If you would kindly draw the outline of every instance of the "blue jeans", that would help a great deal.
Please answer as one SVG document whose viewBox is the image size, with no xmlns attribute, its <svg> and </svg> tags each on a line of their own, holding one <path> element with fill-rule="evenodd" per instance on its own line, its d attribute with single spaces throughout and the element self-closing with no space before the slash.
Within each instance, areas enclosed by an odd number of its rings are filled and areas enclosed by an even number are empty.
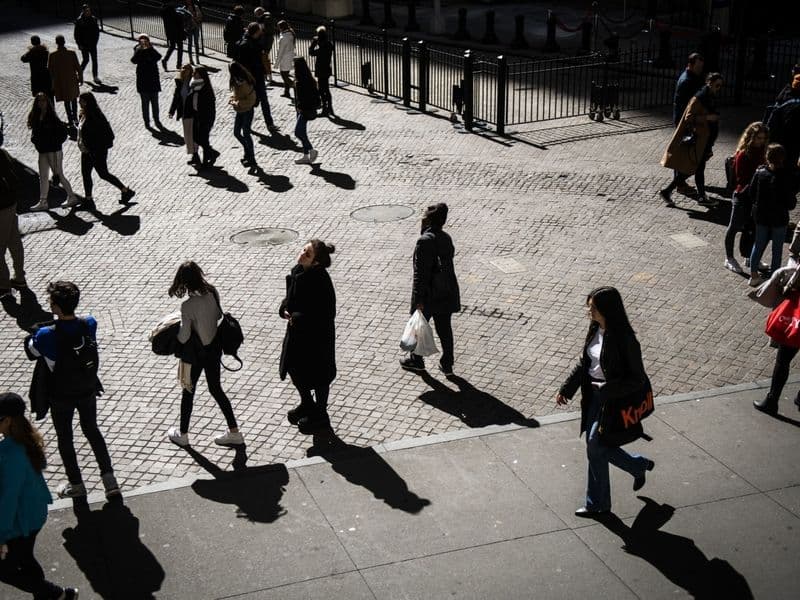
<svg viewBox="0 0 800 600">
<path fill-rule="evenodd" d="M 199 62 L 200 52 L 199 42 L 200 40 L 200 31 L 199 26 L 186 34 L 187 40 L 187 49 L 189 57 L 190 63 L 192 60 L 192 47 L 194 44 L 195 54 L 195 59 L 194 63 L 196 64 Z"/>
<path fill-rule="evenodd" d="M 301 142 L 304 154 L 308 154 L 312 147 L 307 134 L 307 120 L 300 111 L 299 113 L 298 111 L 295 131 L 295 135 Z"/>
<path fill-rule="evenodd" d="M 606 511 L 611 509 L 611 496 L 609 470 L 609 462 L 635 477 L 644 473 L 649 460 L 639 455 L 632 455 L 619 447 L 609 447 L 600 443 L 598 433 L 600 410 L 600 403 L 599 394 L 595 391 L 592 397 L 588 413 L 587 449 L 588 467 L 588 478 L 585 507 L 592 511 Z"/>
<path fill-rule="evenodd" d="M 251 128 L 254 115 L 254 109 L 243 112 L 236 112 L 234 124 L 234 136 L 243 146 L 245 158 L 250 159 L 254 159 L 254 147 L 251 134 Z"/>
<path fill-rule="evenodd" d="M 771 241 L 772 251 L 771 269 L 774 270 L 780 268 L 782 260 L 782 252 L 786 231 L 785 225 L 775 227 L 766 225 L 756 224 L 755 233 L 755 241 L 750 258 L 751 272 L 757 272 L 761 258 L 766 248 L 767 243 Z"/>
</svg>

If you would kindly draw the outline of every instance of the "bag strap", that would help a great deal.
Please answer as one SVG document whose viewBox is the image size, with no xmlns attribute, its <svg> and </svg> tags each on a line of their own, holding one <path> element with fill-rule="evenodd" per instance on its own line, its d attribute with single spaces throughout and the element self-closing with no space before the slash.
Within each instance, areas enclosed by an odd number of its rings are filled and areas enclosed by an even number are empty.
<svg viewBox="0 0 800 600">
<path fill-rule="evenodd" d="M 229 367 L 225 365 L 222 359 L 222 353 L 220 356 L 220 365 L 226 370 L 232 372 L 240 371 L 243 367 L 243 363 L 241 359 L 236 354 L 231 356 L 239 363 L 239 367 L 234 369 Z"/>
</svg>

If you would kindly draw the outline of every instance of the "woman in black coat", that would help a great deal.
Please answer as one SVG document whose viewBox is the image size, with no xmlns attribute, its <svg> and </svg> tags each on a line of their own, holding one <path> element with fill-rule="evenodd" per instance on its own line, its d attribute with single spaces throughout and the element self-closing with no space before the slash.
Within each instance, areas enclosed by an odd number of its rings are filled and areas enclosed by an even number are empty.
<svg viewBox="0 0 800 600">
<path fill-rule="evenodd" d="M 53 94 L 51 78 L 48 68 L 48 64 L 49 52 L 46 46 L 42 44 L 39 36 L 35 35 L 31 37 L 31 45 L 25 54 L 21 57 L 21 61 L 29 64 L 31 81 L 31 92 L 34 97 L 41 92 L 48 96 L 53 103 Z"/>
<path fill-rule="evenodd" d="M 334 51 L 334 47 L 332 43 L 328 38 L 327 31 L 324 26 L 319 26 L 309 48 L 309 54 L 315 57 L 314 73 L 317 79 L 320 98 L 322 105 L 322 116 L 333 115 L 332 100 L 329 85 L 329 79 L 332 74 L 332 69 L 331 64 Z"/>
<path fill-rule="evenodd" d="M 214 124 L 216 115 L 214 93 L 207 70 L 203 67 L 195 67 L 193 71 L 193 78 L 190 85 L 190 93 L 184 108 L 183 119 L 193 118 L 193 142 L 203 149 L 203 159 L 201 167 L 211 167 L 219 156 L 219 152 L 212 148 L 210 141 L 210 134 Z M 193 156 L 193 162 L 198 159 L 196 151 Z"/>
<path fill-rule="evenodd" d="M 300 405 L 288 412 L 289 423 L 298 425 L 302 433 L 309 433 L 318 428 L 330 425 L 327 410 L 329 388 L 336 375 L 335 354 L 335 327 L 336 299 L 332 282 L 327 271 L 335 247 L 314 238 L 304 246 L 298 257 L 298 263 L 286 278 L 287 293 L 279 308 L 279 315 L 288 321 L 280 361 L 280 376 L 283 381 L 288 373 L 300 396 Z"/>
<path fill-rule="evenodd" d="M 637 422 L 624 432 L 616 430 L 611 415 L 616 403 L 639 393 L 652 404 L 652 398 L 649 383 L 643 366 L 640 346 L 629 322 L 619 291 L 612 287 L 601 287 L 591 291 L 587 298 L 588 313 L 590 324 L 580 359 L 556 396 L 557 405 L 565 405 L 581 388 L 581 433 L 586 432 L 588 463 L 588 481 L 585 505 L 575 511 L 577 517 L 591 517 L 611 511 L 609 462 L 634 476 L 633 490 L 637 492 L 645 483 L 645 473 L 654 468 L 654 462 L 646 457 L 630 454 L 618 446 L 642 436 L 641 424 Z"/>
<path fill-rule="evenodd" d="M 142 115 L 146 128 L 150 129 L 150 108 L 152 107 L 153 120 L 159 129 L 164 128 L 160 122 L 158 96 L 161 89 L 158 65 L 161 55 L 151 44 L 149 37 L 145 35 L 140 35 L 138 46 L 135 46 L 131 62 L 136 64 L 136 77 L 137 91 L 140 95 Z"/>
</svg>

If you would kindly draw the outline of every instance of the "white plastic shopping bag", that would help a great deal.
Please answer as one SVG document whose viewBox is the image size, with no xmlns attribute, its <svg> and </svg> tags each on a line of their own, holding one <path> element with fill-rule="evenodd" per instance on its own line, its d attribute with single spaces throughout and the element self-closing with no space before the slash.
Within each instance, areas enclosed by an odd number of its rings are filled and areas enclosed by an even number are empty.
<svg viewBox="0 0 800 600">
<path fill-rule="evenodd" d="M 417 334 L 418 322 L 420 318 L 424 321 L 424 317 L 418 309 L 410 317 L 406 324 L 401 338 L 400 345 L 401 349 L 408 352 L 412 352 L 416 349 L 417 343 Z"/>
<path fill-rule="evenodd" d="M 420 310 L 416 310 L 407 323 L 401 339 L 400 345 L 403 350 L 414 353 L 419 356 L 429 356 L 438 352 L 434 341 L 432 329 Z"/>
</svg>

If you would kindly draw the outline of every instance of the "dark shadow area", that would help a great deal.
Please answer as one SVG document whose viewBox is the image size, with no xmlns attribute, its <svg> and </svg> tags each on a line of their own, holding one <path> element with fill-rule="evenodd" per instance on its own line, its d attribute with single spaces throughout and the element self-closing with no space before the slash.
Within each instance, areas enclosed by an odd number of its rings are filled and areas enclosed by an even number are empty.
<svg viewBox="0 0 800 600">
<path fill-rule="evenodd" d="M 158 128 L 149 127 L 148 130 L 154 139 L 158 140 L 158 144 L 162 146 L 177 147 L 184 145 L 184 140 L 183 136 L 176 132 L 165 128 L 158 129 Z"/>
<path fill-rule="evenodd" d="M 19 290 L 20 300 L 19 304 L 13 295 L 7 296 L 0 299 L 4 310 L 8 315 L 16 320 L 18 326 L 24 331 L 32 333 L 37 329 L 43 326 L 52 324 L 54 320 L 53 314 L 45 310 L 39 302 L 35 293 L 29 288 L 23 288 Z"/>
<path fill-rule="evenodd" d="M 371 492 L 375 498 L 381 500 L 392 508 L 413 514 L 417 514 L 425 507 L 431 504 L 430 500 L 418 496 L 409 489 L 405 481 L 373 448 L 363 447 L 348 444 L 339 438 L 332 429 L 314 434 L 312 447 L 307 450 L 307 456 L 320 456 L 330 463 L 333 470 L 341 475 L 350 483 L 363 487 Z"/>
<path fill-rule="evenodd" d="M 770 416 L 779 421 L 796 427 L 800 427 L 800 421 L 799 421 L 788 416 L 776 413 Z"/>
<path fill-rule="evenodd" d="M 710 194 L 725 198 L 731 198 L 732 194 L 730 192 L 727 187 L 709 186 L 708 184 L 705 188 L 707 193 Z"/>
<path fill-rule="evenodd" d="M 272 192 L 281 193 L 289 191 L 294 187 L 289 178 L 282 175 L 271 175 L 267 173 L 259 166 L 257 166 L 257 170 L 255 174 L 259 182 Z"/>
<path fill-rule="evenodd" d="M 140 217 L 136 215 L 129 215 L 125 214 L 131 207 L 136 205 L 136 203 L 130 203 L 111 213 L 105 214 L 99 211 L 94 203 L 85 203 L 76 210 L 84 210 L 88 212 L 97 219 L 103 225 L 109 229 L 123 236 L 128 236 L 136 234 L 140 230 L 141 221 Z"/>
<path fill-rule="evenodd" d="M 85 84 L 88 85 L 93 93 L 103 93 L 112 95 L 116 95 L 119 90 L 119 86 L 108 85 L 104 83 L 98 84 L 93 82 L 89 80 L 85 80 Z"/>
<path fill-rule="evenodd" d="M 730 202 L 722 201 L 714 207 L 705 208 L 697 204 L 689 208 L 682 208 L 679 206 L 679 210 L 684 210 L 689 218 L 719 225 L 727 228 L 730 222 L 731 206 Z"/>
<path fill-rule="evenodd" d="M 539 427 L 539 422 L 535 419 L 526 417 L 521 413 L 490 394 L 476 388 L 463 378 L 455 375 L 448 376 L 448 380 L 457 385 L 459 391 L 454 391 L 432 376 L 427 372 L 421 372 L 420 377 L 433 389 L 420 395 L 419 399 L 437 409 L 457 417 L 466 425 L 473 428 L 484 427 L 490 425 L 498 425 L 515 424 L 532 428 Z"/>
<path fill-rule="evenodd" d="M 366 130 L 366 127 L 362 124 L 357 122 L 344 119 L 338 115 L 331 114 L 327 117 L 330 122 L 342 129 L 362 131 Z"/>
<path fill-rule="evenodd" d="M 85 497 L 73 500 L 73 508 L 77 521 L 77 525 L 62 532 L 64 547 L 73 558 L 91 585 L 94 592 L 103 598 L 123 598 L 152 599 L 163 583 L 165 576 L 164 570 L 154 555 L 141 540 L 139 521 L 119 496 L 96 510 L 91 510 Z"/>
<path fill-rule="evenodd" d="M 322 177 L 326 182 L 343 189 L 352 190 L 356 188 L 356 181 L 349 175 L 345 173 L 334 172 L 325 170 L 320 167 L 319 164 L 312 164 L 311 174 L 318 177 Z"/>
<path fill-rule="evenodd" d="M 77 236 L 82 236 L 88 233 L 94 225 L 92 223 L 80 218 L 74 210 L 63 216 L 59 216 L 58 214 L 53 215 L 55 220 L 55 227 L 60 230 Z"/>
<path fill-rule="evenodd" d="M 664 532 L 659 530 L 672 518 L 675 511 L 674 507 L 658 503 L 648 497 L 638 496 L 646 504 L 629 527 L 612 512 L 596 520 L 624 541 L 623 549 L 628 553 L 641 558 L 657 569 L 674 584 L 682 588 L 695 598 L 703 600 L 753 600 L 753 595 L 745 578 L 726 561 L 718 558 L 708 559 L 692 539 Z"/>
<path fill-rule="evenodd" d="M 254 522 L 270 523 L 287 513 L 279 502 L 289 481 L 288 471 L 284 464 L 268 465 L 256 467 L 247 467 L 246 447 L 242 445 L 235 447 L 235 455 L 232 465 L 233 471 L 223 470 L 191 447 L 184 448 L 194 460 L 215 478 L 210 480 L 197 480 L 191 486 L 195 493 L 204 498 L 219 503 L 236 505 L 236 517 L 247 519 Z"/>
<path fill-rule="evenodd" d="M 188 176 L 193 177 L 198 177 L 206 180 L 207 185 L 234 193 L 243 193 L 248 191 L 248 186 L 242 181 L 231 175 L 221 167 L 206 167 L 198 168 L 196 172 Z"/>
<path fill-rule="evenodd" d="M 267 135 L 253 131 L 253 135 L 259 138 L 259 144 L 267 146 L 280 151 L 285 151 L 302 152 L 302 148 L 290 135 L 277 132 L 271 135 Z"/>
</svg>

